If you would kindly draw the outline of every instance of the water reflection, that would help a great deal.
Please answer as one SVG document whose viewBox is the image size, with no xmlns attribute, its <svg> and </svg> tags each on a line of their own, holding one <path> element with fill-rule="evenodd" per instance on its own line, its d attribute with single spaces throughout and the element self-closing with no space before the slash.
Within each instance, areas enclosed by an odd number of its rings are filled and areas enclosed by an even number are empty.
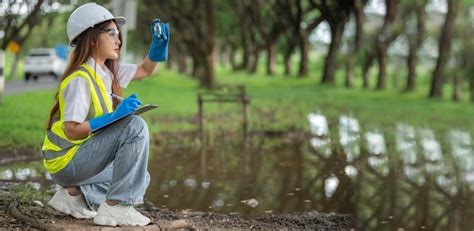
<svg viewBox="0 0 474 231">
<path fill-rule="evenodd" d="M 369 153 L 377 155 L 385 154 L 386 152 L 386 147 L 384 138 L 382 134 L 376 131 L 369 131 L 367 132 L 366 132 L 365 136 L 367 143 L 367 148 Z"/>
<path fill-rule="evenodd" d="M 16 170 L 15 175 L 16 179 L 21 180 L 26 180 L 28 178 L 33 178 L 37 176 L 36 170 L 35 169 L 27 168 L 21 168 Z"/>
<path fill-rule="evenodd" d="M 467 171 L 474 171 L 474 156 L 472 156 L 473 148 L 471 142 L 471 136 L 469 133 L 458 130 L 453 130 L 448 133 L 448 139 L 452 142 L 450 142 L 455 164 L 462 170 Z"/>
<path fill-rule="evenodd" d="M 405 164 L 414 164 L 418 162 L 417 154 L 417 150 L 416 133 L 415 128 L 409 125 L 401 123 L 397 123 L 396 126 L 395 138 L 396 142 L 396 148 L 399 153 L 402 153 L 402 159 Z"/>
<path fill-rule="evenodd" d="M 0 178 L 5 180 L 9 180 L 13 179 L 13 171 L 10 169 L 5 169 L 7 170 L 3 170 L 1 173 Z"/>
<path fill-rule="evenodd" d="M 344 152 L 347 156 L 347 161 L 352 161 L 358 157 L 360 153 L 359 143 L 360 137 L 360 127 L 358 122 L 355 118 L 348 116 L 342 115 L 339 119 L 339 139 L 340 143 L 343 148 Z"/>
<path fill-rule="evenodd" d="M 10 167 L 0 167 L 0 190 L 7 190 L 11 187 L 15 185 L 28 185 L 37 190 L 42 190 L 44 191 L 53 189 L 53 184 L 50 180 L 52 179 L 49 174 L 45 173 L 41 166 L 41 162 L 31 162 L 26 164 L 21 164 L 21 166 L 16 166 L 14 165 Z"/>
<path fill-rule="evenodd" d="M 147 198 L 157 204 L 173 209 L 187 209 L 249 215 L 317 210 L 323 212 L 352 213 L 354 228 L 358 230 L 378 230 L 402 228 L 406 230 L 428 229 L 433 230 L 461 229 L 474 226 L 474 221 L 468 217 L 474 217 L 473 187 L 474 183 L 473 158 L 471 137 L 468 132 L 454 130 L 446 134 L 438 134 L 428 128 L 415 128 L 407 124 L 399 123 L 390 128 L 364 130 L 355 117 L 343 115 L 337 118 L 334 126 L 330 125 L 327 118 L 321 113 L 310 113 L 307 118 L 309 123 L 309 136 L 291 134 L 281 138 L 251 137 L 246 143 L 235 137 L 219 136 L 212 147 L 198 147 L 192 140 L 180 139 L 173 140 L 154 148 L 150 167 L 153 185 L 147 192 Z"/>
<path fill-rule="evenodd" d="M 325 181 L 325 194 L 328 198 L 332 197 L 337 188 L 339 184 L 339 179 L 337 177 L 333 176 L 328 178 Z"/>
<path fill-rule="evenodd" d="M 38 177 L 38 174 L 35 168 L 28 168 L 20 167 L 22 168 L 17 168 L 13 169 L 9 168 L 1 170 L 0 171 L 0 180 L 7 180 L 11 181 L 14 180 L 19 181 L 23 181 L 31 179 L 34 179 Z"/>
<path fill-rule="evenodd" d="M 356 168 L 357 167 L 351 166 L 353 165 L 349 165 L 347 166 L 346 166 L 344 170 L 347 176 L 352 177 L 350 178 L 355 178 L 357 176 L 358 172 Z"/>
<path fill-rule="evenodd" d="M 310 131 L 313 136 L 310 140 L 311 145 L 320 151 L 323 155 L 327 157 L 331 155 L 331 149 L 330 145 L 331 143 L 328 124 L 327 120 L 325 116 L 319 113 L 310 113 L 308 116 L 309 125 Z"/>
</svg>

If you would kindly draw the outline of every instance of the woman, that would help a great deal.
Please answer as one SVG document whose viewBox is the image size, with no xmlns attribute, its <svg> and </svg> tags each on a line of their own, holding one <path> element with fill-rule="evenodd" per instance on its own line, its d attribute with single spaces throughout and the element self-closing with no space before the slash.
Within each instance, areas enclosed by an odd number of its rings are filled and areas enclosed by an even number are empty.
<svg viewBox="0 0 474 231">
<path fill-rule="evenodd" d="M 121 45 L 120 27 L 126 23 L 125 17 L 114 17 L 107 9 L 94 3 L 87 3 L 77 8 L 70 16 L 67 23 L 67 32 L 71 47 L 75 47 L 68 66 L 59 85 L 55 105 L 51 111 L 45 139 L 43 145 L 44 165 L 56 183 L 62 186 L 48 203 L 54 209 L 81 219 L 93 218 L 96 224 L 109 226 L 124 225 L 133 225 L 144 226 L 151 222 L 149 218 L 139 213 L 132 206 L 143 202 L 143 197 L 150 180 L 147 168 L 149 138 L 147 124 L 138 116 L 130 115 L 141 103 L 135 94 L 120 101 L 121 88 L 125 88 L 131 80 L 142 79 L 155 73 L 158 62 L 167 60 L 169 35 L 169 25 L 155 20 L 151 23 L 152 41 L 148 55 L 140 65 L 118 64 Z M 122 117 L 124 118 L 108 126 L 104 126 Z"/>
</svg>

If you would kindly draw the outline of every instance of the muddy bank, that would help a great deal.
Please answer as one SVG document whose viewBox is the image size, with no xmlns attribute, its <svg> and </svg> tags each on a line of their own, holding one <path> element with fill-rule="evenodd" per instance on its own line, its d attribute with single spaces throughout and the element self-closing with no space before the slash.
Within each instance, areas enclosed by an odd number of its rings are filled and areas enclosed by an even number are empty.
<svg viewBox="0 0 474 231">
<path fill-rule="evenodd" d="M 42 155 L 40 150 L 39 149 L 31 148 L 5 148 L 2 150 L 0 150 L 0 165 L 4 165 L 12 163 L 25 162 L 31 161 L 40 160 L 42 159 Z"/>
<path fill-rule="evenodd" d="M 159 208 L 148 202 L 146 204 L 138 208 L 139 211 L 152 218 L 153 223 L 146 227 L 145 230 L 156 230 L 181 228 L 195 230 L 239 229 L 246 230 L 254 229 L 277 230 L 302 229 L 345 230 L 349 228 L 351 221 L 351 217 L 347 215 L 318 213 L 317 211 L 294 214 L 283 214 L 279 215 L 269 214 L 247 219 L 237 215 L 220 214 L 208 212 L 184 211 L 175 211 Z M 60 213 L 45 205 L 49 197 L 32 202 L 19 202 L 13 197 L 5 193 L 1 193 L 0 208 L 0 228 L 17 229 L 33 228 L 53 230 L 82 229 L 80 230 L 99 230 L 103 227 L 95 226 L 91 220 L 78 220 L 66 215 Z"/>
</svg>

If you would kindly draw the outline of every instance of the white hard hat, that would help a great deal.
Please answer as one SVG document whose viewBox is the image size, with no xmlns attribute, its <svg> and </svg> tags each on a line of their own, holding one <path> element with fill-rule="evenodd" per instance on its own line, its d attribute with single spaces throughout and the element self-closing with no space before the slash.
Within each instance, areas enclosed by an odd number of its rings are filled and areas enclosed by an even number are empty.
<svg viewBox="0 0 474 231">
<path fill-rule="evenodd" d="M 121 16 L 115 17 L 105 8 L 95 3 L 87 3 L 80 6 L 72 12 L 67 22 L 67 33 L 71 47 L 76 45 L 77 41 L 74 41 L 80 34 L 89 28 L 93 27 L 97 24 L 110 20 L 115 20 L 119 27 L 126 23 L 126 18 Z"/>
</svg>

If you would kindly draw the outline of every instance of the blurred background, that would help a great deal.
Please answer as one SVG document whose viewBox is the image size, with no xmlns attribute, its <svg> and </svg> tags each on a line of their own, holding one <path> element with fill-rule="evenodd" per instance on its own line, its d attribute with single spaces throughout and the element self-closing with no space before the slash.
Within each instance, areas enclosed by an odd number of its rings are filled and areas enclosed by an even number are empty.
<svg viewBox="0 0 474 231">
<path fill-rule="evenodd" d="M 474 211 L 474 155 L 473 147 L 474 121 L 474 2 L 469 0 L 141 0 L 96 1 L 118 15 L 126 16 L 128 21 L 122 32 L 126 41 L 121 54 L 122 62 L 138 63 L 146 56 L 151 38 L 149 24 L 155 17 L 170 23 L 171 33 L 168 62 L 161 64 L 157 77 L 132 84 L 126 93 L 138 93 L 142 101 L 159 104 L 160 108 L 144 114 L 153 135 L 149 170 L 153 180 L 146 197 L 157 205 L 173 209 L 190 209 L 252 216 L 267 213 L 288 213 L 312 210 L 352 214 L 354 229 L 372 230 L 401 228 L 411 230 L 472 230 Z M 66 22 L 73 9 L 87 1 L 3 0 L 0 4 L 0 34 L 2 73 L 0 80 L 0 156 L 4 165 L 0 167 L 0 176 L 5 182 L 28 181 L 36 188 L 47 192 L 53 188 L 39 162 L 29 161 L 41 158 L 40 148 L 47 116 L 53 101 L 56 86 L 71 50 L 67 45 Z"/>
<path fill-rule="evenodd" d="M 231 65 L 233 70 L 245 69 L 250 73 L 256 73 L 259 61 L 265 62 L 265 72 L 269 75 L 275 74 L 277 61 L 282 60 L 284 74 L 297 73 L 299 77 L 321 75 L 322 84 L 333 84 L 338 70 L 345 70 L 343 78 L 347 87 L 354 87 L 354 73 L 360 71 L 363 79 L 363 87 L 373 87 L 380 90 L 385 89 L 388 81 L 395 81 L 398 87 L 407 91 L 413 91 L 417 85 L 417 71 L 428 69 L 432 70 L 428 96 L 441 97 L 443 84 L 454 84 L 453 98 L 458 101 L 463 92 L 463 82 L 470 82 L 471 99 L 473 94 L 472 73 L 472 32 L 474 17 L 472 2 L 468 0 L 448 1 L 444 0 L 390 1 L 379 0 L 337 1 L 310 0 L 306 1 L 290 0 L 278 1 L 115 1 L 97 1 L 117 15 L 125 15 L 129 23 L 123 28 L 127 43 L 122 55 L 122 61 L 134 62 L 145 56 L 150 42 L 149 23 L 155 17 L 171 23 L 173 34 L 170 49 L 170 59 L 167 65 L 182 73 L 193 74 L 204 87 L 214 86 L 216 65 Z M 54 48 L 61 59 L 67 58 L 67 39 L 65 35 L 66 21 L 72 10 L 86 1 L 13 1 L 7 0 L 0 3 L 2 19 L 0 35 L 2 51 L 6 51 L 5 76 L 6 80 L 24 77 L 24 59 L 30 49 L 41 47 Z M 313 56 L 323 56 L 321 73 L 308 68 Z M 372 67 L 376 68 L 377 77 L 371 80 L 368 76 Z M 392 80 L 386 80 L 391 67 L 397 77 Z M 460 72 L 454 75 L 453 70 Z"/>
</svg>

